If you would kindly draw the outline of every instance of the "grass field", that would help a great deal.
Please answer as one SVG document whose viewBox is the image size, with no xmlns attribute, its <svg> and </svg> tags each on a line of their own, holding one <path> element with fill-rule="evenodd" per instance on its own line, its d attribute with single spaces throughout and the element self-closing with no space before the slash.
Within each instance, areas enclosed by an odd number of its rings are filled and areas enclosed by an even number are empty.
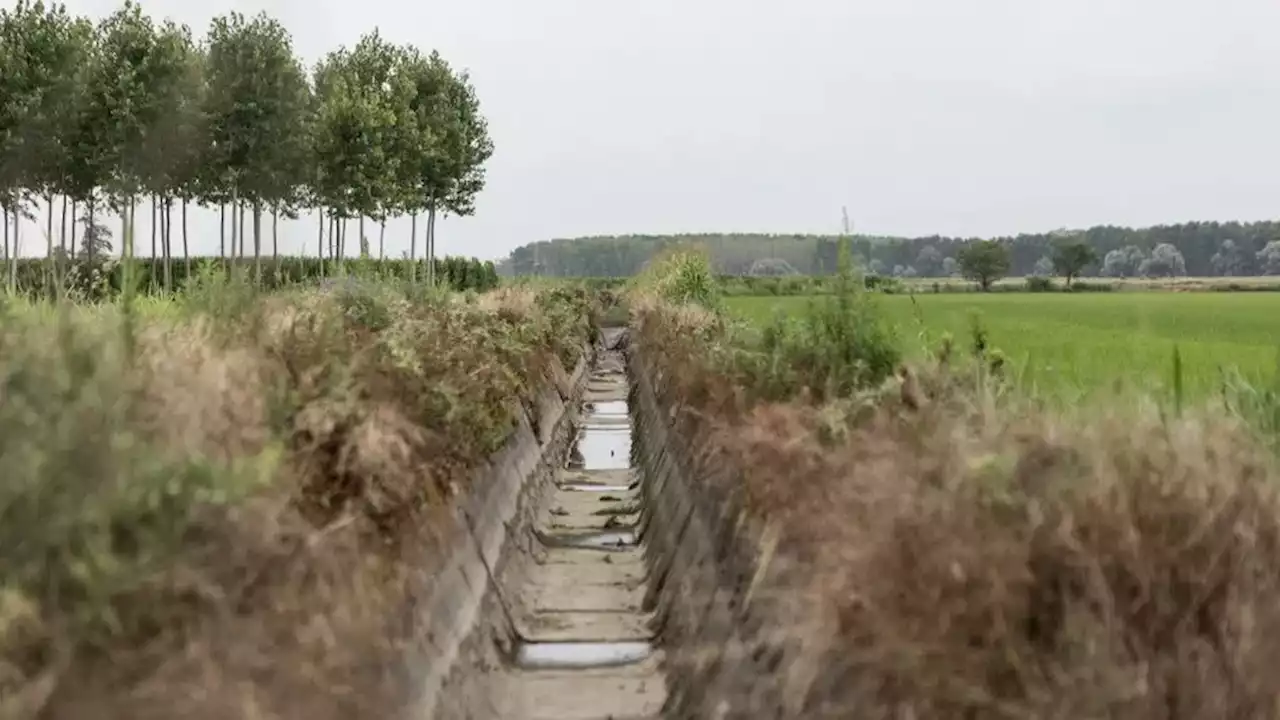
<svg viewBox="0 0 1280 720">
<path fill-rule="evenodd" d="M 1172 385 L 1174 347 L 1180 351 L 1185 389 L 1190 397 L 1202 397 L 1220 387 L 1224 369 L 1236 369 L 1253 383 L 1271 384 L 1275 379 L 1280 358 L 1280 296 L 1267 293 L 1155 293 L 1043 294 L 925 294 L 913 296 L 874 296 L 897 327 L 907 354 L 919 354 L 949 331 L 960 344 L 968 344 L 975 315 L 987 330 L 991 345 L 1004 352 L 1025 389 L 1067 399 L 1123 388 L 1158 392 Z M 790 315 L 802 312 L 811 299 L 803 297 L 737 297 L 728 299 L 730 311 L 753 322 L 767 322 L 777 314 Z"/>
</svg>

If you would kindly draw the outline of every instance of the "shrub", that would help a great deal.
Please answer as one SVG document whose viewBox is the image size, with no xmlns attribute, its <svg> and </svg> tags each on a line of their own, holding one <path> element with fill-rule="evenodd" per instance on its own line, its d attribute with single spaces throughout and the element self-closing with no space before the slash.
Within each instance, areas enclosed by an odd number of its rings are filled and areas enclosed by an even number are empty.
<svg viewBox="0 0 1280 720">
<path fill-rule="evenodd" d="M 1050 277 L 1046 277 L 1033 276 L 1025 278 L 1025 284 L 1027 292 L 1052 292 L 1057 290 L 1057 286 Z"/>
<path fill-rule="evenodd" d="M 797 706 L 858 712 L 871 717 L 1131 717 L 1150 718 L 1273 717 L 1278 688 L 1272 671 L 1280 646 L 1280 503 L 1274 462 L 1230 419 L 1208 413 L 1169 422 L 1154 411 L 1130 409 L 1067 418 L 975 401 L 974 389 L 937 375 L 921 378 L 917 409 L 887 397 L 834 440 L 827 410 L 802 404 L 764 405 L 713 433 L 714 462 L 732 465 L 715 473 L 741 483 L 751 509 L 780 530 L 772 564 L 797 563 L 797 569 L 754 593 L 759 598 L 788 597 L 785 631 L 804 652 L 791 658 L 818 669 Z"/>
<path fill-rule="evenodd" d="M 1113 283 L 1103 282 L 1090 282 L 1077 280 L 1070 286 L 1070 291 L 1075 292 L 1109 292 L 1113 291 L 1117 288 Z"/>
<path fill-rule="evenodd" d="M 632 288 L 639 292 L 652 294 L 665 301 L 675 303 L 695 303 L 707 308 L 714 309 L 720 307 L 720 289 L 711 268 L 709 255 L 703 250 L 676 247 L 666 250 L 652 258 L 642 273 L 633 279 Z"/>
<path fill-rule="evenodd" d="M 74 307 L 7 302 L 0 313 L 0 528 L 0 715 L 64 717 L 237 717 L 251 704 L 262 716 L 352 717 L 386 715 L 403 690 L 379 672 L 394 660 L 404 627 L 387 619 L 402 611 L 406 595 L 430 581 L 439 524 L 480 463 L 508 438 L 520 407 L 557 374 L 556 359 L 575 362 L 590 334 L 588 294 L 574 290 L 530 292 L 526 299 L 498 302 L 482 296 L 470 305 L 420 287 L 352 280 L 330 289 L 263 295 L 246 279 L 227 280 L 212 270 L 180 302 L 157 298 L 140 303 L 131 327 L 117 306 Z"/>
</svg>

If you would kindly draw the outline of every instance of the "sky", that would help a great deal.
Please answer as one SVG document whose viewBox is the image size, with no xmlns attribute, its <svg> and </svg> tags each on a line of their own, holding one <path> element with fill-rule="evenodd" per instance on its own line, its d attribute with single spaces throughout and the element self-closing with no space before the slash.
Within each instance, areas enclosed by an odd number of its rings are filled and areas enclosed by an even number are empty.
<svg viewBox="0 0 1280 720">
<path fill-rule="evenodd" d="M 874 234 L 986 236 L 1105 224 L 1140 226 L 1194 220 L 1258 220 L 1280 217 L 1280 55 L 1273 43 L 1280 5 L 1274 0 L 649 0 L 265 0 L 143 0 L 142 8 L 156 18 L 172 17 L 202 34 L 214 14 L 265 11 L 283 21 L 306 64 L 376 28 L 389 40 L 437 50 L 455 66 L 470 70 L 496 146 L 475 217 L 446 219 L 437 226 L 438 252 L 496 259 L 528 241 L 593 234 L 704 232 L 839 232 L 843 205 L 857 231 Z M 315 216 L 281 226 L 281 252 L 316 251 Z M 193 252 L 217 253 L 217 213 L 196 213 L 191 218 Z M 409 221 L 388 224 L 385 254 L 396 257 L 409 248 Z M 66 0 L 70 11 L 99 18 L 118 7 L 116 0 Z M 147 209 L 139 209 L 140 255 L 147 235 Z M 377 228 L 365 229 L 377 254 Z"/>
</svg>

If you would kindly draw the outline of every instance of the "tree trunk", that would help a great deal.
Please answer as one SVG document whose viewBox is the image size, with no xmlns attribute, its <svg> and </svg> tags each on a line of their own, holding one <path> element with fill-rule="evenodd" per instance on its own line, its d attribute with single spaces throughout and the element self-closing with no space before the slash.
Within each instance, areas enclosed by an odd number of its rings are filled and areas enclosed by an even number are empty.
<svg viewBox="0 0 1280 720">
<path fill-rule="evenodd" d="M 320 263 L 319 272 L 321 280 L 325 277 L 325 269 L 326 257 L 324 244 L 325 234 L 325 213 L 323 207 L 317 208 L 319 222 L 318 225 L 318 258 Z"/>
<path fill-rule="evenodd" d="M 238 218 L 240 210 L 240 204 L 238 198 L 238 191 L 233 187 L 232 194 L 232 198 L 230 203 L 231 209 L 231 216 L 230 220 L 231 228 L 228 268 L 233 275 L 238 266 L 236 261 L 239 233 L 239 223 Z"/>
<path fill-rule="evenodd" d="M 6 205 L 0 207 L 3 211 L 4 237 L 4 242 L 3 247 L 5 264 L 8 265 L 10 260 L 10 239 L 9 220 L 10 214 L 8 206 Z"/>
<path fill-rule="evenodd" d="M 278 207 L 273 207 L 272 212 L 272 231 L 273 253 L 273 263 L 278 262 L 278 218 L 279 212 Z"/>
<path fill-rule="evenodd" d="M 127 239 L 129 259 L 136 259 L 136 211 L 137 203 L 136 196 L 131 195 L 129 199 L 128 208 L 129 221 L 128 226 L 129 230 Z"/>
<path fill-rule="evenodd" d="M 347 234 L 348 220 L 345 216 L 340 218 L 339 227 L 338 258 L 340 264 L 346 259 L 346 240 Z"/>
<path fill-rule="evenodd" d="M 165 216 L 165 198 L 161 196 L 156 200 L 158 207 L 159 259 L 152 262 L 153 268 L 152 272 L 157 278 L 152 284 L 163 289 L 167 287 L 167 282 L 164 277 L 167 271 L 167 255 L 166 244 L 167 232 Z M 153 234 L 157 231 L 153 228 Z"/>
<path fill-rule="evenodd" d="M 261 201 L 255 199 L 252 205 L 253 211 L 253 237 L 255 284 L 260 287 L 262 283 L 261 258 L 261 230 L 262 208 Z"/>
<path fill-rule="evenodd" d="M 409 264 L 410 274 L 410 283 L 416 283 L 416 229 L 417 211 L 411 214 L 411 236 Z"/>
<path fill-rule="evenodd" d="M 435 255 L 436 251 L 435 242 L 435 224 L 436 212 L 435 203 L 433 199 L 428 209 L 427 246 L 428 268 L 428 284 L 435 288 L 437 281 L 435 263 Z"/>
<path fill-rule="evenodd" d="M 96 249 L 96 203 L 93 197 L 90 197 L 88 211 L 88 228 L 85 235 L 86 252 L 89 264 L 92 266 L 95 257 Z"/>
<path fill-rule="evenodd" d="M 226 243 L 226 203 L 220 203 L 220 257 L 225 259 L 227 246 Z"/>
<path fill-rule="evenodd" d="M 365 216 L 362 214 L 359 219 L 358 223 L 359 251 L 359 256 L 361 259 L 365 259 L 366 251 L 365 251 L 367 243 L 365 233 Z"/>
<path fill-rule="evenodd" d="M 72 198 L 70 213 L 70 233 L 69 256 L 73 261 L 76 256 L 76 232 L 77 210 L 77 201 Z"/>
<path fill-rule="evenodd" d="M 189 253 L 187 212 L 188 200 L 185 196 L 182 201 L 181 210 L 181 223 L 182 241 L 184 257 L 184 268 L 185 282 L 189 285 L 191 278 L 191 262 Z"/>
<path fill-rule="evenodd" d="M 163 199 L 162 251 L 164 256 L 164 285 L 166 293 L 171 293 L 173 288 L 172 275 L 172 254 L 171 250 L 172 236 L 172 198 L 166 195 Z"/>
<path fill-rule="evenodd" d="M 63 251 L 63 255 L 67 255 L 67 196 L 63 195 L 63 224 L 59 230 L 58 235 L 58 248 Z"/>
<path fill-rule="evenodd" d="M 133 234 L 130 219 L 136 215 L 133 198 L 129 196 L 121 206 L 121 247 L 122 269 L 122 294 L 131 295 L 133 290 L 132 281 Z"/>
<path fill-rule="evenodd" d="M 55 260 L 53 251 L 54 247 L 53 240 L 54 198 L 52 191 L 46 194 L 46 240 L 47 250 L 44 293 L 52 298 L 52 291 L 54 287 L 54 278 L 53 265 Z"/>
<path fill-rule="evenodd" d="M 241 203 L 239 220 L 240 224 L 239 233 L 240 242 L 239 251 L 239 257 L 243 260 L 246 256 L 246 244 L 247 234 L 245 226 L 246 220 L 246 211 L 249 207 L 247 202 L 242 200 Z"/>
<path fill-rule="evenodd" d="M 148 286 L 153 294 L 158 286 L 158 277 L 157 268 L 160 263 L 158 262 L 157 245 L 158 214 L 157 209 L 158 204 L 157 195 L 151 194 L 151 226 L 150 230 L 151 240 L 151 250 L 150 263 L 148 275 Z"/>
<path fill-rule="evenodd" d="M 10 287 L 12 291 L 16 291 L 17 287 L 17 266 L 21 251 L 21 226 L 22 214 L 21 199 L 13 213 L 14 222 L 13 241 L 12 251 L 10 255 Z"/>
<path fill-rule="evenodd" d="M 379 261 L 385 260 L 384 246 L 386 218 L 384 216 L 380 221 L 379 250 Z"/>
</svg>

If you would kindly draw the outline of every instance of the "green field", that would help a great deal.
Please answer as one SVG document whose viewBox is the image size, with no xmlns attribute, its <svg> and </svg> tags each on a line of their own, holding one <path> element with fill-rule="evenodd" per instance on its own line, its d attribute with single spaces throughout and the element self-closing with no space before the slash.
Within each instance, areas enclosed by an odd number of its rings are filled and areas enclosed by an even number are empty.
<svg viewBox="0 0 1280 720">
<path fill-rule="evenodd" d="M 1280 353 L 1280 295 L 1269 293 L 1189 293 L 1153 292 L 1080 294 L 930 294 L 911 296 L 878 295 L 873 297 L 896 325 L 907 355 L 919 355 L 946 331 L 967 346 L 975 314 L 988 331 L 991 345 L 1003 351 L 1027 390 L 1068 398 L 1121 388 L 1158 391 L 1172 384 L 1174 347 L 1180 349 L 1187 395 L 1202 397 L 1220 388 L 1224 369 L 1235 368 L 1252 382 L 1269 384 L 1275 380 Z M 767 322 L 777 314 L 799 315 L 813 299 L 802 297 L 737 297 L 728 299 L 730 311 L 753 322 Z"/>
</svg>

